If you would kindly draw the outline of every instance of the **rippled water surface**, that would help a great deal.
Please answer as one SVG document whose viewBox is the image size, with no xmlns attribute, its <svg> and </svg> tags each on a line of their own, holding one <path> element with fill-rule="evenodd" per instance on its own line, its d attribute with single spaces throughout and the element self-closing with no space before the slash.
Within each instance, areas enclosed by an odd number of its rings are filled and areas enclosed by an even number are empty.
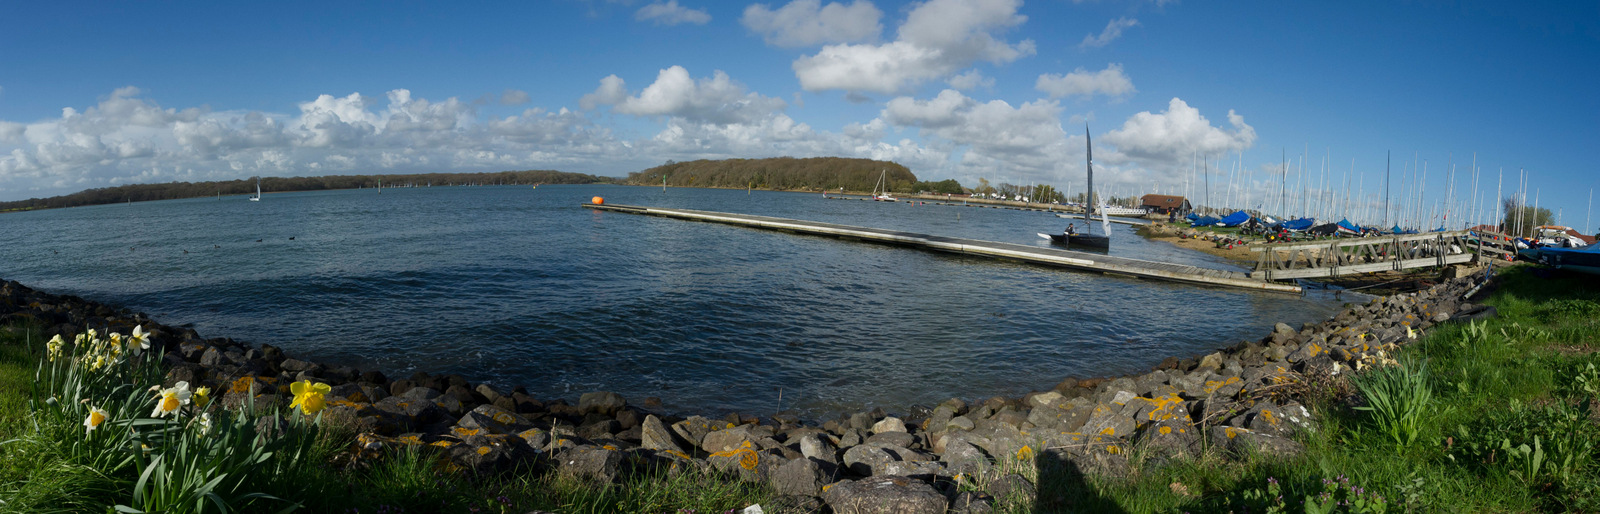
<svg viewBox="0 0 1600 514">
<path fill-rule="evenodd" d="M 290 352 L 401 376 L 416 370 L 457 373 L 502 386 L 525 385 L 534 396 L 574 398 L 582 392 L 611 389 L 635 401 L 657 395 L 671 411 L 768 413 L 781 407 L 819 416 L 881 405 L 889 408 L 1048 389 L 1065 376 L 1098 376 L 1144 370 L 1168 356 L 1187 356 L 1266 333 L 1279 320 L 1295 325 L 1325 318 L 1340 305 L 1336 300 L 1169 284 L 737 227 L 584 209 L 578 206 L 597 194 L 615 203 L 747 213 L 1045 246 L 1036 232 L 1059 231 L 1067 222 L 1050 214 L 981 208 L 828 200 L 812 194 L 607 186 L 550 185 L 359 190 L 270 194 L 260 203 L 234 197 L 125 204 L 0 215 L 0 276 L 54 293 L 68 293 L 144 311 L 169 324 L 191 325 L 203 335 L 279 345 Z M 1232 269 L 1213 257 L 1142 239 L 1120 224 L 1114 230 L 1114 255 Z"/>
</svg>

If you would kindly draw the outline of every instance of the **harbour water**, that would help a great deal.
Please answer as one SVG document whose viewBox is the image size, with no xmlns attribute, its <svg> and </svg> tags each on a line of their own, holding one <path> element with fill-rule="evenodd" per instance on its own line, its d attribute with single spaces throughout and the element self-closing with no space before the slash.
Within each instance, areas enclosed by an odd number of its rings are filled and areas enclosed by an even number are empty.
<svg viewBox="0 0 1600 514">
<path fill-rule="evenodd" d="M 972 399 L 1047 389 L 1066 376 L 1103 376 L 1141 371 L 1169 356 L 1190 356 L 1267 333 L 1274 324 L 1323 320 L 1342 305 L 1332 297 L 1259 293 L 1121 278 L 830 239 L 579 208 L 595 195 L 615 203 L 747 213 L 1022 244 L 1049 245 L 1035 233 L 1061 230 L 1069 222 L 1048 213 L 897 203 L 825 200 L 816 194 L 708 189 L 545 185 L 348 190 L 269 194 L 260 203 L 232 196 L 0 214 L 0 276 L 43 290 L 131 307 L 169 324 L 192 326 L 203 335 L 278 345 L 292 354 L 405 376 L 417 370 L 460 374 L 505 388 L 524 385 L 534 397 L 574 399 L 583 392 L 609 389 L 636 402 L 655 395 L 669 412 L 697 413 L 797 411 L 808 419 L 880 406 L 893 410 L 957 396 Z M 1113 255 L 1236 270 L 1215 257 L 1144 240 L 1126 225 L 1113 225 Z"/>
</svg>

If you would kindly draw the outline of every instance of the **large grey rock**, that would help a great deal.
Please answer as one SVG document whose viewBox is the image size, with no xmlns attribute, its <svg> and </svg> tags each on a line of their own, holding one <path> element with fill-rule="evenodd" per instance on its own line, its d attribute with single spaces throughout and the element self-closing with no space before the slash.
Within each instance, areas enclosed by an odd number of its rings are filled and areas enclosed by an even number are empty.
<svg viewBox="0 0 1600 514">
<path fill-rule="evenodd" d="M 532 427 L 532 422 L 520 415 L 492 405 L 480 405 L 461 417 L 456 425 L 471 430 L 479 430 L 489 434 L 511 434 Z"/>
<path fill-rule="evenodd" d="M 1201 431 L 1187 419 L 1178 419 L 1157 422 L 1145 427 L 1141 432 L 1136 444 L 1149 455 L 1167 458 L 1189 458 L 1198 456 L 1201 451 Z"/>
<path fill-rule="evenodd" d="M 719 420 L 713 420 L 698 416 L 693 416 L 689 418 L 671 425 L 671 429 L 684 440 L 699 448 L 705 435 L 715 430 L 721 430 L 734 427 L 732 423 Z"/>
<path fill-rule="evenodd" d="M 663 423 L 659 418 L 653 415 L 647 415 L 641 425 L 641 447 L 662 452 L 674 453 L 686 458 L 689 450 L 683 446 L 675 439 L 673 434 Z"/>
<path fill-rule="evenodd" d="M 837 450 L 825 436 L 814 434 L 801 436 L 799 443 L 800 449 L 803 456 L 809 459 L 815 459 L 819 461 L 831 464 L 838 464 L 838 459 Z"/>
<path fill-rule="evenodd" d="M 1291 439 L 1257 432 L 1248 429 L 1229 426 L 1221 426 L 1210 429 L 1211 445 L 1236 456 L 1241 456 L 1253 453 L 1262 455 L 1286 458 L 1294 457 L 1304 451 L 1303 445 Z"/>
<path fill-rule="evenodd" d="M 1121 413 L 1121 406 L 1102 403 L 1095 406 L 1081 431 L 1086 434 L 1119 437 L 1131 436 L 1136 427 L 1134 420 L 1130 417 Z"/>
<path fill-rule="evenodd" d="M 595 413 L 607 415 L 613 415 L 628 404 L 620 394 L 612 392 L 590 392 L 580 396 L 578 408 L 586 413 Z"/>
<path fill-rule="evenodd" d="M 842 482 L 834 484 L 822 495 L 835 514 L 942 514 L 946 512 L 947 498 L 926 483 L 901 476 L 877 476 L 851 482 Z"/>
<path fill-rule="evenodd" d="M 962 438 L 956 438 L 946 442 L 941 459 L 952 472 L 973 474 L 988 469 L 993 461 L 981 449 Z"/>
<path fill-rule="evenodd" d="M 1056 399 L 1052 399 L 1047 403 L 1035 406 L 1029 413 L 1027 420 L 1038 428 L 1070 432 L 1079 430 L 1089 418 L 1092 411 L 1093 404 L 1086 398 L 1076 397 L 1069 399 L 1061 399 L 1058 394 Z"/>
<path fill-rule="evenodd" d="M 843 458 L 844 467 L 852 473 L 862 476 L 870 476 L 878 474 L 878 470 L 884 469 L 891 462 L 896 461 L 896 457 L 887 450 L 876 446 L 867 446 L 863 445 L 850 448 L 845 451 Z"/>
<path fill-rule="evenodd" d="M 973 421 L 965 416 L 956 416 L 947 423 L 945 429 L 948 430 L 954 430 L 969 431 L 974 429 L 976 425 Z"/>
<path fill-rule="evenodd" d="M 917 442 L 917 437 L 905 432 L 884 432 L 869 437 L 864 440 L 864 444 L 883 445 L 905 448 L 911 447 Z"/>
<path fill-rule="evenodd" d="M 752 435 L 751 425 L 739 425 L 734 427 L 707 433 L 702 440 L 701 447 L 707 452 L 714 453 L 734 450 L 743 447 L 753 447 L 756 436 Z"/>
<path fill-rule="evenodd" d="M 560 473 L 581 479 L 604 483 L 611 483 L 617 480 L 623 458 L 622 452 L 593 446 L 577 446 L 561 452 L 557 467 Z"/>
<path fill-rule="evenodd" d="M 874 470 L 876 475 L 896 475 L 931 480 L 938 475 L 944 474 L 945 468 L 941 462 L 925 460 L 921 461 L 896 461 L 890 462 L 881 469 Z"/>
<path fill-rule="evenodd" d="M 809 459 L 803 458 L 789 461 L 777 467 L 773 470 L 769 479 L 775 493 L 779 495 L 789 495 L 816 496 L 821 494 L 823 486 L 832 482 L 833 477 L 826 473 L 818 463 Z"/>
<path fill-rule="evenodd" d="M 883 419 L 873 424 L 871 431 L 874 434 L 881 434 L 890 432 L 907 433 L 907 427 L 901 419 L 891 416 Z"/>
</svg>

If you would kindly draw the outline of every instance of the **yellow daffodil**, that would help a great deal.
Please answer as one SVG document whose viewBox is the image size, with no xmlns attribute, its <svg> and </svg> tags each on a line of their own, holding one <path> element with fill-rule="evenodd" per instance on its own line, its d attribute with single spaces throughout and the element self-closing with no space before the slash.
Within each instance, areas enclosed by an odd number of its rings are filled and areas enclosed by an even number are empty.
<svg viewBox="0 0 1600 514">
<path fill-rule="evenodd" d="M 119 332 L 110 332 L 108 335 L 106 340 L 108 347 L 115 348 L 123 344 L 124 338 Z"/>
<path fill-rule="evenodd" d="M 208 387 L 202 386 L 193 391 L 192 401 L 196 408 L 203 408 L 209 404 L 210 400 L 211 389 Z"/>
<path fill-rule="evenodd" d="M 153 417 L 163 417 L 169 414 L 176 414 L 183 405 L 189 404 L 192 394 L 186 381 L 178 381 L 174 387 L 160 390 L 157 396 L 157 404 L 151 415 Z"/>
<path fill-rule="evenodd" d="M 65 343 L 61 335 L 57 334 L 47 342 L 47 351 L 49 360 L 53 362 L 57 356 L 59 356 Z"/>
<path fill-rule="evenodd" d="M 89 413 L 83 424 L 86 428 L 86 434 L 91 433 L 109 418 L 109 412 L 98 408 L 91 408 Z"/>
<path fill-rule="evenodd" d="M 314 414 L 326 407 L 325 395 L 331 391 L 331 387 L 324 383 L 314 383 L 308 380 L 302 380 L 291 385 L 290 389 L 294 396 L 290 408 L 299 407 L 305 415 Z"/>
<path fill-rule="evenodd" d="M 128 347 L 128 351 L 135 356 L 139 356 L 142 352 L 150 348 L 149 337 L 151 334 L 143 331 L 141 324 L 135 327 L 132 333 L 126 340 Z"/>
</svg>

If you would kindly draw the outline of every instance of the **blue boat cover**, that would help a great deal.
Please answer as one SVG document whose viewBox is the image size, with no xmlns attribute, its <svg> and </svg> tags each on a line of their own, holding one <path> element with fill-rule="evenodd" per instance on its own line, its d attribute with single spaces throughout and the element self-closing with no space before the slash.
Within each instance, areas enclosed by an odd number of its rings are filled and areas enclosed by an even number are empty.
<svg viewBox="0 0 1600 514">
<path fill-rule="evenodd" d="M 1202 227 L 1214 225 L 1221 220 L 1213 216 L 1201 216 L 1191 222 L 1192 227 Z"/>
<path fill-rule="evenodd" d="M 1305 230 L 1315 225 L 1315 218 L 1301 218 L 1296 220 L 1287 221 L 1282 224 L 1282 228 L 1296 232 Z"/>
<path fill-rule="evenodd" d="M 1196 220 L 1200 217 L 1198 214 L 1191 212 L 1185 216 L 1185 219 L 1191 221 L 1191 222 Z"/>
<path fill-rule="evenodd" d="M 1358 234 L 1362 231 L 1360 226 L 1352 223 L 1347 219 L 1343 219 L 1336 224 L 1341 228 Z"/>
<path fill-rule="evenodd" d="M 1235 227 L 1251 219 L 1251 215 L 1244 211 L 1238 211 L 1223 218 L 1216 223 L 1217 225 L 1225 227 Z"/>
</svg>

